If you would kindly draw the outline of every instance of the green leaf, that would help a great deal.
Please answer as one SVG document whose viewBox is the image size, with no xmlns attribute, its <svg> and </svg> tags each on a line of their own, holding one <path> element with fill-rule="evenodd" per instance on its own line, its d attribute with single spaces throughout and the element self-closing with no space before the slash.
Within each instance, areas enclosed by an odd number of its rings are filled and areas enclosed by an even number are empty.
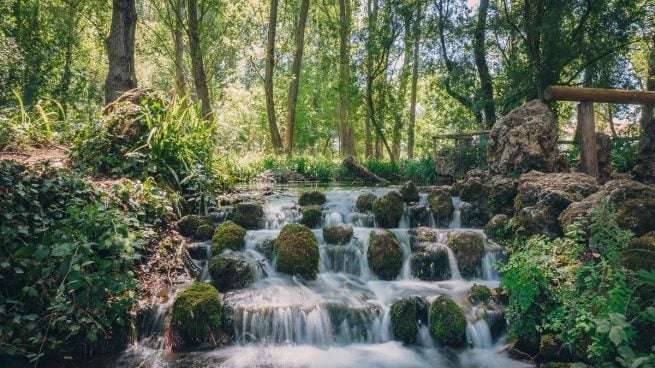
<svg viewBox="0 0 655 368">
<path fill-rule="evenodd" d="M 622 340 L 622 331 L 620 327 L 615 326 L 610 330 L 609 335 L 609 337 L 612 342 L 615 346 L 619 346 L 621 344 Z"/>
<path fill-rule="evenodd" d="M 32 256 L 33 253 L 34 255 L 35 250 L 33 246 L 23 246 L 14 252 L 14 256 L 17 257 L 28 257 Z"/>
</svg>

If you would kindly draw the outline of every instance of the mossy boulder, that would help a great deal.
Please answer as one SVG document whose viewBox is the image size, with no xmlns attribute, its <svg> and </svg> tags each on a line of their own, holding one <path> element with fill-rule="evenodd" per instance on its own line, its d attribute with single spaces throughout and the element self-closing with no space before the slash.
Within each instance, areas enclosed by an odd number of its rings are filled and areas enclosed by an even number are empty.
<svg viewBox="0 0 655 368">
<path fill-rule="evenodd" d="M 398 192 L 392 191 L 377 198 L 373 203 L 372 209 L 378 226 L 384 228 L 393 228 L 397 227 L 404 211 L 404 204 L 401 196 Z"/>
<path fill-rule="evenodd" d="M 374 202 L 377 198 L 378 197 L 371 193 L 364 193 L 357 198 L 355 206 L 358 211 L 361 212 L 365 212 L 372 211 Z"/>
<path fill-rule="evenodd" d="M 498 214 L 491 218 L 484 226 L 484 232 L 488 237 L 497 242 L 504 244 L 508 242 L 512 239 L 512 231 L 510 219 L 507 215 L 502 214 Z"/>
<path fill-rule="evenodd" d="M 655 198 L 650 198 L 648 199 L 634 199 L 626 201 L 618 207 L 616 219 L 619 226 L 622 228 L 630 230 L 637 236 L 641 236 L 647 233 L 655 230 Z"/>
<path fill-rule="evenodd" d="M 319 252 L 318 243 L 315 236 L 309 228 L 299 224 L 287 224 L 282 229 L 274 244 L 275 250 L 277 271 L 292 275 L 296 275 L 308 280 L 315 279 L 318 272 Z"/>
<path fill-rule="evenodd" d="M 408 181 L 400 188 L 399 192 L 404 202 L 409 203 L 414 202 L 418 202 L 419 200 L 419 195 L 418 190 L 412 181 Z"/>
<path fill-rule="evenodd" d="M 322 210 L 320 206 L 310 206 L 304 207 L 301 211 L 301 218 L 300 223 L 310 228 L 315 228 L 321 225 L 322 219 Z"/>
<path fill-rule="evenodd" d="M 655 232 L 651 232 L 636 239 L 632 239 L 620 252 L 621 263 L 625 268 L 636 272 L 642 270 L 651 270 L 655 269 Z"/>
<path fill-rule="evenodd" d="M 470 288 L 469 293 L 469 299 L 472 304 L 486 304 L 490 301 L 492 294 L 491 290 L 487 286 L 475 283 L 474 283 L 472 287 Z"/>
<path fill-rule="evenodd" d="M 416 300 L 412 298 L 404 298 L 391 305 L 390 312 L 390 318 L 392 331 L 395 339 L 401 341 L 406 344 L 413 344 L 417 342 L 419 328 L 418 323 L 418 313 Z"/>
<path fill-rule="evenodd" d="M 322 231 L 324 240 L 326 244 L 340 245 L 344 245 L 349 244 L 351 239 L 353 235 L 353 227 L 349 225 L 344 225 L 341 224 L 337 225 L 328 225 L 324 227 Z"/>
<path fill-rule="evenodd" d="M 430 319 L 431 323 L 430 330 L 432 336 L 436 341 L 442 345 L 455 348 L 463 346 L 466 342 L 466 318 L 460 306 L 447 296 L 442 295 L 435 299 L 430 308 Z"/>
<path fill-rule="evenodd" d="M 178 232 L 182 235 L 186 237 L 194 237 L 199 227 L 205 225 L 209 226 L 213 226 L 213 219 L 207 216 L 193 215 L 188 215 L 181 218 L 176 224 Z"/>
<path fill-rule="evenodd" d="M 434 188 L 429 194 L 427 200 L 428 200 L 428 204 L 434 216 L 437 226 L 442 227 L 448 227 L 455 209 L 453 203 L 451 195 L 449 190 L 445 188 Z"/>
<path fill-rule="evenodd" d="M 380 229 L 371 231 L 370 242 L 367 253 L 368 262 L 371 270 L 376 276 L 383 280 L 394 280 L 398 275 L 402 267 L 403 257 L 402 250 L 399 242 L 394 234 L 387 230 Z"/>
<path fill-rule="evenodd" d="M 410 256 L 410 268 L 414 278 L 426 281 L 441 281 L 450 279 L 452 275 L 450 268 L 447 249 L 442 246 L 428 245 L 424 245 L 422 251 L 414 253 Z"/>
<path fill-rule="evenodd" d="M 194 235 L 194 239 L 202 241 L 206 241 L 212 239 L 215 230 L 213 226 L 214 225 L 209 225 L 203 224 L 197 228 L 196 232 Z"/>
<path fill-rule="evenodd" d="M 209 273 L 212 278 L 212 284 L 224 292 L 245 287 L 249 284 L 254 281 L 253 273 L 249 263 L 245 256 L 239 253 L 231 252 L 213 257 L 208 266 Z"/>
<path fill-rule="evenodd" d="M 326 202 L 326 197 L 324 193 L 319 191 L 306 191 L 301 193 L 298 200 L 298 204 L 301 206 L 320 206 Z"/>
<path fill-rule="evenodd" d="M 172 305 L 171 318 L 171 325 L 181 341 L 180 347 L 197 345 L 210 339 L 210 336 L 216 336 L 221 326 L 221 316 L 223 307 L 221 301 L 218 290 L 214 286 L 204 283 L 194 283 L 177 295 Z"/>
<path fill-rule="evenodd" d="M 245 242 L 246 230 L 242 227 L 231 221 L 227 221 L 222 223 L 221 223 L 215 231 L 212 240 L 212 254 L 217 255 L 227 249 L 236 250 L 234 251 L 242 250 L 245 246 Z"/>
<path fill-rule="evenodd" d="M 471 278 L 476 276 L 479 272 L 481 267 L 481 263 L 485 253 L 484 244 L 484 240 L 481 234 L 475 232 L 465 231 L 452 231 L 448 234 L 447 243 L 448 247 L 452 250 L 457 260 L 461 276 L 465 278 Z"/>
<path fill-rule="evenodd" d="M 263 215 L 264 217 L 263 207 L 260 203 L 254 202 L 242 202 L 244 203 L 239 203 L 234 206 L 234 212 L 233 221 L 240 226 L 246 229 L 251 230 L 255 230 L 260 228 L 263 222 Z"/>
</svg>

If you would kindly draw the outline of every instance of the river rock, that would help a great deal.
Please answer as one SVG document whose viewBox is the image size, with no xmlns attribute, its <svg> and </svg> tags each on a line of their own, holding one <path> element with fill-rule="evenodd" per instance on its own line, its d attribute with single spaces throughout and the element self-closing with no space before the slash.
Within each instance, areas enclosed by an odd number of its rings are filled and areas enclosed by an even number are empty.
<svg viewBox="0 0 655 368">
<path fill-rule="evenodd" d="M 326 197 L 324 193 L 319 191 L 306 191 L 301 193 L 298 200 L 298 204 L 301 206 L 318 206 L 323 205 L 326 201 Z"/>
<path fill-rule="evenodd" d="M 412 181 L 407 181 L 401 188 L 399 192 L 402 197 L 403 201 L 407 203 L 416 202 L 420 201 L 419 200 L 419 195 L 418 190 Z"/>
<path fill-rule="evenodd" d="M 465 278 L 470 278 L 474 277 L 479 273 L 483 257 L 485 253 L 483 236 L 479 233 L 471 231 L 452 231 L 448 233 L 447 245 L 453 252 L 458 263 L 461 276 Z"/>
<path fill-rule="evenodd" d="M 364 193 L 357 198 L 356 203 L 356 209 L 360 212 L 365 212 L 372 211 L 374 202 L 377 198 L 378 197 L 371 193 Z"/>
<path fill-rule="evenodd" d="M 255 250 L 263 255 L 267 260 L 272 261 L 274 257 L 274 247 L 275 239 L 267 239 L 255 246 Z"/>
<path fill-rule="evenodd" d="M 209 274 L 211 275 L 213 285 L 221 291 L 224 292 L 245 287 L 249 284 L 254 281 L 253 273 L 249 263 L 243 254 L 234 252 L 228 252 L 212 258 L 208 266 Z"/>
<path fill-rule="evenodd" d="M 487 159 L 491 173 L 505 175 L 525 173 L 535 169 L 544 172 L 553 172 L 555 168 L 555 160 L 558 155 L 557 140 L 557 126 L 553 115 L 547 105 L 538 100 L 534 100 L 514 110 L 494 124 L 489 135 Z"/>
<path fill-rule="evenodd" d="M 181 340 L 174 348 L 189 347 L 199 345 L 209 338 L 210 332 L 216 337 L 221 326 L 222 303 L 218 292 L 214 286 L 204 283 L 195 282 L 177 295 L 173 303 L 171 311 L 171 326 L 175 331 Z"/>
<path fill-rule="evenodd" d="M 427 245 L 423 247 L 422 251 L 413 253 L 410 257 L 410 268 L 414 278 L 426 281 L 441 281 L 450 279 L 452 274 L 450 268 L 447 249 L 443 246 L 431 245 Z"/>
<path fill-rule="evenodd" d="M 447 227 L 451 221 L 454 211 L 454 207 L 451 195 L 449 190 L 445 188 L 439 188 L 439 187 L 432 190 L 429 194 L 427 200 L 436 222 L 437 226 L 442 227 Z"/>
<path fill-rule="evenodd" d="M 455 348 L 463 346 L 466 342 L 466 318 L 460 306 L 447 296 L 441 295 L 435 299 L 431 305 L 430 310 L 430 331 L 433 338 L 442 345 Z"/>
<path fill-rule="evenodd" d="M 392 331 L 395 339 L 406 344 L 415 344 L 418 340 L 419 324 L 427 324 L 427 302 L 422 298 L 417 297 L 415 298 L 404 298 L 397 301 L 392 304 L 390 310 L 390 319 Z"/>
<path fill-rule="evenodd" d="M 254 230 L 258 229 L 262 226 L 264 214 L 263 207 L 260 203 L 256 202 L 242 202 L 244 203 L 239 203 L 234 206 L 234 214 L 233 221 L 237 224 L 248 230 Z"/>
<path fill-rule="evenodd" d="M 226 221 L 218 226 L 212 238 L 212 254 L 217 255 L 227 249 L 238 251 L 243 249 L 245 246 L 245 242 L 246 230 L 242 227 L 231 221 Z"/>
<path fill-rule="evenodd" d="M 371 270 L 376 276 L 382 280 L 395 280 L 399 274 L 402 267 L 403 257 L 402 250 L 399 242 L 394 234 L 387 230 L 382 229 L 372 230 L 370 237 L 370 242 L 367 253 L 368 262 Z"/>
<path fill-rule="evenodd" d="M 438 230 L 432 228 L 426 227 L 420 227 L 416 228 L 411 228 L 408 232 L 410 239 L 410 247 L 413 252 L 417 252 L 424 251 L 426 245 L 432 244 L 438 242 Z"/>
<path fill-rule="evenodd" d="M 488 221 L 489 215 L 485 207 L 484 207 L 479 204 L 475 204 L 466 202 L 462 202 L 460 206 L 461 226 L 467 228 L 481 228 Z"/>
<path fill-rule="evenodd" d="M 322 210 L 320 206 L 309 206 L 302 208 L 301 213 L 302 217 L 301 218 L 300 223 L 310 228 L 315 228 L 319 227 L 322 221 Z"/>
<path fill-rule="evenodd" d="M 409 206 L 409 210 L 410 228 L 425 226 L 429 226 L 430 222 L 430 218 L 431 214 L 427 207 L 427 206 L 418 203 L 414 203 Z"/>
<path fill-rule="evenodd" d="M 372 209 L 379 227 L 386 228 L 394 228 L 398 227 L 401 218 L 404 211 L 404 206 L 402 198 L 399 192 L 391 191 L 376 199 L 373 204 L 373 208 Z"/>
<path fill-rule="evenodd" d="M 277 271 L 292 275 L 296 275 L 308 280 L 314 280 L 318 272 L 319 254 L 318 242 L 310 229 L 300 224 L 287 224 L 282 229 L 278 237 L 275 242 L 276 265 Z"/>
<path fill-rule="evenodd" d="M 490 289 L 486 286 L 481 284 L 474 283 L 472 287 L 470 288 L 469 293 L 469 300 L 473 305 L 484 304 L 489 303 L 492 294 Z"/>
<path fill-rule="evenodd" d="M 349 225 L 338 224 L 340 225 L 328 225 L 324 227 L 322 231 L 324 240 L 325 240 L 326 244 L 340 245 L 344 245 L 349 244 L 351 239 L 353 235 L 353 227 Z"/>
</svg>

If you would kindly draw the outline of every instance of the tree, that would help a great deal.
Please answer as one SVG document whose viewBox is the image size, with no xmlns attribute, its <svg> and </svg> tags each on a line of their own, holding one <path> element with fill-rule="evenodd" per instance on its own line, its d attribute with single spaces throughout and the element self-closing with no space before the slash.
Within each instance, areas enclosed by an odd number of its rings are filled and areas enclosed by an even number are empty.
<svg viewBox="0 0 655 368">
<path fill-rule="evenodd" d="M 206 71 L 204 65 L 200 41 L 199 24 L 204 14 L 203 12 L 199 18 L 197 0 L 188 0 L 187 10 L 188 14 L 188 25 L 187 30 L 189 41 L 189 46 L 191 58 L 192 72 L 197 97 L 201 104 L 201 112 L 204 118 L 208 121 L 213 121 L 213 116 L 209 94 L 209 89 L 207 83 Z"/>
<path fill-rule="evenodd" d="M 271 0 L 269 17 L 267 43 L 266 59 L 264 85 L 265 85 L 267 116 L 272 146 L 276 152 L 281 152 L 283 149 L 282 141 L 276 120 L 276 119 L 273 84 L 273 76 L 275 61 L 275 40 L 277 20 L 278 4 L 278 0 Z"/>
<path fill-rule="evenodd" d="M 107 42 L 107 47 L 109 63 L 109 68 L 105 84 L 105 103 L 107 104 L 113 101 L 126 91 L 135 88 L 137 84 L 134 61 L 134 54 L 135 36 L 137 16 L 135 4 L 135 0 L 113 0 L 113 4 L 111 30 Z"/>
<path fill-rule="evenodd" d="M 351 77 L 350 70 L 350 47 L 352 8 L 351 0 L 339 0 L 339 98 L 339 120 L 340 142 L 340 150 L 343 156 L 355 156 L 354 129 L 352 119 L 350 115 L 350 81 Z"/>
<path fill-rule="evenodd" d="M 177 95 L 181 97 L 186 97 L 188 94 L 187 90 L 184 66 L 184 35 L 183 12 L 184 7 L 181 0 L 173 0 L 171 4 L 173 8 L 174 16 L 172 31 L 174 46 L 175 79 L 175 84 L 177 91 Z"/>
<path fill-rule="evenodd" d="M 414 34 L 412 71 L 410 113 L 407 142 L 408 150 L 408 159 L 414 159 L 415 134 L 416 116 L 418 75 L 420 58 L 419 52 L 420 48 L 421 26 L 421 22 L 422 12 L 421 5 L 419 5 L 414 26 L 413 33 Z"/>
<path fill-rule="evenodd" d="M 487 63 L 487 54 L 485 46 L 485 37 L 488 11 L 489 7 L 489 0 L 480 0 L 478 11 L 478 17 L 474 37 L 474 45 L 473 49 L 480 82 L 482 96 L 484 107 L 483 109 L 487 128 L 491 128 L 496 120 L 496 116 L 492 80 Z"/>
</svg>

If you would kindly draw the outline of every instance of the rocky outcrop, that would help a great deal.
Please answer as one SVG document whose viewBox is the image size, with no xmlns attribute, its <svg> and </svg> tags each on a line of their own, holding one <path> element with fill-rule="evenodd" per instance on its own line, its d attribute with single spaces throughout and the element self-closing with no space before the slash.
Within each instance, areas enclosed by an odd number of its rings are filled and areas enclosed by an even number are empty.
<svg viewBox="0 0 655 368">
<path fill-rule="evenodd" d="M 485 251 L 484 246 L 484 237 L 479 233 L 471 231 L 452 231 L 448 234 L 447 245 L 453 252 L 458 264 L 461 276 L 465 278 L 471 278 L 477 276 L 480 270 Z"/>
<path fill-rule="evenodd" d="M 487 158 L 491 173 L 505 175 L 525 173 L 535 169 L 544 172 L 553 172 L 556 166 L 555 162 L 558 155 L 556 123 L 550 109 L 542 101 L 534 100 L 512 111 L 496 123 L 492 128 L 489 136 Z"/>
<path fill-rule="evenodd" d="M 502 214 L 498 214 L 493 217 L 485 224 L 483 229 L 485 234 L 491 239 L 497 242 L 504 243 L 512 239 L 512 235 L 510 219 L 507 215 Z"/>
<path fill-rule="evenodd" d="M 409 206 L 409 213 L 410 227 L 412 228 L 424 226 L 429 226 L 430 222 L 430 218 L 431 214 L 427 206 L 418 203 L 414 203 Z"/>
<path fill-rule="evenodd" d="M 467 228 L 480 228 L 484 226 L 489 219 L 489 215 L 486 208 L 478 203 L 474 203 L 462 202 L 460 206 L 461 226 Z"/>
<path fill-rule="evenodd" d="M 655 232 L 651 232 L 638 238 L 631 240 L 621 252 L 620 257 L 622 266 L 630 270 L 636 272 L 642 270 L 651 270 L 655 269 Z"/>
<path fill-rule="evenodd" d="M 441 281 L 450 279 L 452 274 L 450 268 L 447 249 L 445 247 L 434 244 L 427 244 L 423 243 L 421 246 L 421 251 L 413 253 L 410 257 L 410 267 L 413 277 L 420 280 L 429 281 Z"/>
</svg>

